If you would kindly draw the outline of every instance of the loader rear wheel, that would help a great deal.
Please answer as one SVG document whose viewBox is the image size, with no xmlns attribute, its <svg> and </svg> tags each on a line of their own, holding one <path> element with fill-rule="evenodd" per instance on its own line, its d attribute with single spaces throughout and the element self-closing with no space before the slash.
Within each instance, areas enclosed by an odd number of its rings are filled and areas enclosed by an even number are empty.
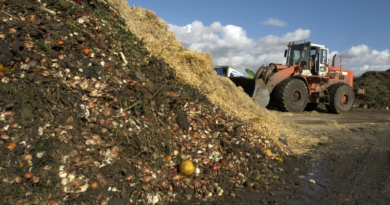
<svg viewBox="0 0 390 205">
<path fill-rule="evenodd" d="M 354 95 L 353 90 L 350 85 L 343 83 L 337 83 L 339 84 L 332 85 L 328 90 L 330 98 L 330 104 L 326 106 L 326 110 L 327 108 L 328 112 L 333 113 L 340 114 L 349 112 L 352 108 L 354 99 Z"/>
<path fill-rule="evenodd" d="M 274 97 L 275 101 L 275 104 L 278 109 L 282 111 L 293 112 L 302 112 L 306 106 L 308 99 L 308 91 L 306 86 L 303 81 L 302 81 L 298 79 L 292 79 L 294 78 L 290 79 L 287 79 L 281 82 L 276 88 Z"/>
</svg>

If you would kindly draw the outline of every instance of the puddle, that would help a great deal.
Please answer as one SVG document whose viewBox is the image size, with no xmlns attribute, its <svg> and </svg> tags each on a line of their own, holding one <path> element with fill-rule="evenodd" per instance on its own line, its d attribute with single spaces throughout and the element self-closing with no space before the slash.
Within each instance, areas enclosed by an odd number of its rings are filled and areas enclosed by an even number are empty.
<svg viewBox="0 0 390 205">
<path fill-rule="evenodd" d="M 267 193 L 252 196 L 249 198 L 261 198 L 255 201 L 264 202 L 264 198 L 265 200 L 274 204 L 303 205 L 306 204 L 334 204 L 326 198 L 327 189 L 331 187 L 331 180 L 325 176 L 325 170 L 329 168 L 329 163 L 327 159 L 321 156 L 313 156 L 309 157 L 305 156 L 297 159 L 287 161 L 281 167 L 284 171 L 283 175 L 280 179 L 283 185 L 281 186 L 276 186 L 267 191 Z"/>
<path fill-rule="evenodd" d="M 318 204 L 324 202 L 324 196 L 331 182 L 324 174 L 324 171 L 328 166 L 327 160 L 320 156 L 313 157 L 303 157 L 299 159 L 295 160 L 291 160 L 287 162 L 282 168 L 286 170 L 285 180 L 288 181 L 292 189 L 293 190 L 287 191 L 277 192 L 273 192 L 276 196 L 275 201 L 293 205 L 298 204 Z"/>
</svg>

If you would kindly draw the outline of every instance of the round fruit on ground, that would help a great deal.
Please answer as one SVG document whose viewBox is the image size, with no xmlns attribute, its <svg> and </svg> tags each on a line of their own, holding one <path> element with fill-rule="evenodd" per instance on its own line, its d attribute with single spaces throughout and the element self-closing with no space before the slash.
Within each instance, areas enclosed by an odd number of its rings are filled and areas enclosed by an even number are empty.
<svg viewBox="0 0 390 205">
<path fill-rule="evenodd" d="M 194 165 L 193 164 L 190 160 L 186 160 L 182 161 L 179 167 L 180 174 L 185 175 L 183 176 L 188 176 L 194 173 L 195 169 Z"/>
<path fill-rule="evenodd" d="M 264 149 L 263 152 L 266 156 L 272 156 L 272 151 L 268 149 Z"/>
<path fill-rule="evenodd" d="M 211 170 L 214 172 L 218 170 L 218 167 L 214 164 L 210 166 Z"/>
</svg>

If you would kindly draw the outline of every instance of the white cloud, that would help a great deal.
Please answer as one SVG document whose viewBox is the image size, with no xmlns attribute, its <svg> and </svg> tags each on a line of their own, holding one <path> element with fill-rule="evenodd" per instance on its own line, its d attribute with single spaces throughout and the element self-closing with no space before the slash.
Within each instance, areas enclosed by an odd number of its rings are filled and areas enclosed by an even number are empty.
<svg viewBox="0 0 390 205">
<path fill-rule="evenodd" d="M 264 53 L 275 52 L 281 52 L 283 53 L 286 48 L 287 44 L 291 41 L 306 39 L 310 37 L 310 30 L 298 29 L 293 32 L 286 33 L 286 34 L 281 37 L 270 35 L 260 38 L 257 39 L 256 44 L 254 50 L 254 54 L 260 55 Z"/>
<path fill-rule="evenodd" d="M 174 32 L 178 40 L 181 40 L 183 45 L 189 49 L 201 52 L 211 52 L 215 65 L 230 65 L 245 74 L 245 67 L 255 71 L 263 64 L 276 63 L 285 64 L 284 51 L 288 42 L 298 40 L 310 38 L 310 30 L 306 29 L 298 29 L 292 32 L 287 33 L 282 36 L 269 35 L 256 39 L 248 38 L 245 30 L 241 27 L 233 25 L 227 25 L 223 26 L 220 22 L 215 22 L 208 26 L 203 25 L 199 20 L 182 27 L 174 25 L 170 25 L 170 30 Z M 386 70 L 390 68 L 390 53 L 388 49 L 380 51 L 370 48 L 366 45 L 359 45 L 342 52 L 333 51 L 329 54 L 329 58 L 332 58 L 334 54 L 341 55 L 343 62 L 343 66 L 355 71 L 355 76 L 359 75 L 368 70 Z"/>
<path fill-rule="evenodd" d="M 346 58 L 351 57 L 360 56 L 369 52 L 370 52 L 370 48 L 368 46 L 364 45 L 360 45 L 358 46 L 354 46 L 350 49 L 343 52 L 343 56 L 348 57 Z"/>
<path fill-rule="evenodd" d="M 280 20 L 272 18 L 271 18 L 266 21 L 262 22 L 262 24 L 266 25 L 270 25 L 282 27 L 286 27 L 287 26 L 286 23 Z"/>
<path fill-rule="evenodd" d="M 289 41 L 305 39 L 310 36 L 310 30 L 298 29 L 296 31 L 285 34 L 281 37 L 270 35 L 256 39 L 248 38 L 245 30 L 241 27 L 233 25 L 228 25 L 222 26 L 220 22 L 215 22 L 208 26 L 204 26 L 202 22 L 194 21 L 194 22 L 183 27 L 174 25 L 170 25 L 170 30 L 174 32 L 177 39 L 181 41 L 184 46 L 192 50 L 203 52 L 211 52 L 215 65 L 228 65 L 237 69 L 241 72 L 245 73 L 245 68 L 249 68 L 255 71 L 263 64 L 276 63 L 285 63 L 284 52 Z"/>
<path fill-rule="evenodd" d="M 381 51 L 376 50 L 371 48 L 366 45 L 360 45 L 356 46 L 353 46 L 349 49 L 340 53 L 336 51 L 331 53 L 328 57 L 333 57 L 334 53 L 335 54 L 342 56 L 342 66 L 354 71 L 354 76 L 359 76 L 367 71 L 382 71 L 386 70 L 390 68 L 390 53 L 388 49 Z M 337 65 L 340 62 L 336 62 Z"/>
<path fill-rule="evenodd" d="M 367 65 L 385 65 L 390 66 L 390 53 L 388 49 L 386 49 L 382 51 L 380 51 L 370 48 L 366 45 L 361 45 L 357 46 L 354 46 L 349 49 L 340 53 L 343 59 L 343 64 L 350 66 Z"/>
</svg>

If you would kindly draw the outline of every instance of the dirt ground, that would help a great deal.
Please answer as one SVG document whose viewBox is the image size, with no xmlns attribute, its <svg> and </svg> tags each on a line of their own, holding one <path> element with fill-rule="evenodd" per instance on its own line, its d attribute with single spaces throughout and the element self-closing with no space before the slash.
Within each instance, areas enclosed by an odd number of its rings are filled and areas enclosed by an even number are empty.
<svg viewBox="0 0 390 205">
<path fill-rule="evenodd" d="M 278 178 L 266 185 L 266 189 L 259 189 L 259 193 L 239 194 L 235 196 L 230 193 L 225 199 L 233 204 L 309 204 L 390 204 L 390 124 L 390 111 L 388 110 L 354 108 L 350 113 L 342 115 L 328 114 L 325 109 L 321 107 L 315 111 L 297 114 L 281 113 L 283 119 L 297 124 L 296 134 L 302 136 L 302 143 L 311 138 L 318 141 L 317 145 L 309 147 L 311 151 L 296 158 L 285 162 Z M 213 205 L 217 203 L 207 202 Z"/>
<path fill-rule="evenodd" d="M 318 109 L 317 112 L 308 112 L 301 114 L 289 116 L 283 116 L 284 119 L 293 121 L 303 127 L 297 131 L 303 136 L 311 135 L 315 138 L 320 138 L 320 142 L 307 157 L 308 165 L 307 169 L 313 169 L 313 179 L 329 184 L 327 186 L 315 185 L 310 185 L 317 191 L 309 196 L 317 196 L 310 200 L 302 200 L 308 204 L 390 204 L 390 139 L 390 111 L 386 110 L 354 108 L 351 112 L 345 115 L 339 115 L 329 114 L 323 109 Z"/>
</svg>

